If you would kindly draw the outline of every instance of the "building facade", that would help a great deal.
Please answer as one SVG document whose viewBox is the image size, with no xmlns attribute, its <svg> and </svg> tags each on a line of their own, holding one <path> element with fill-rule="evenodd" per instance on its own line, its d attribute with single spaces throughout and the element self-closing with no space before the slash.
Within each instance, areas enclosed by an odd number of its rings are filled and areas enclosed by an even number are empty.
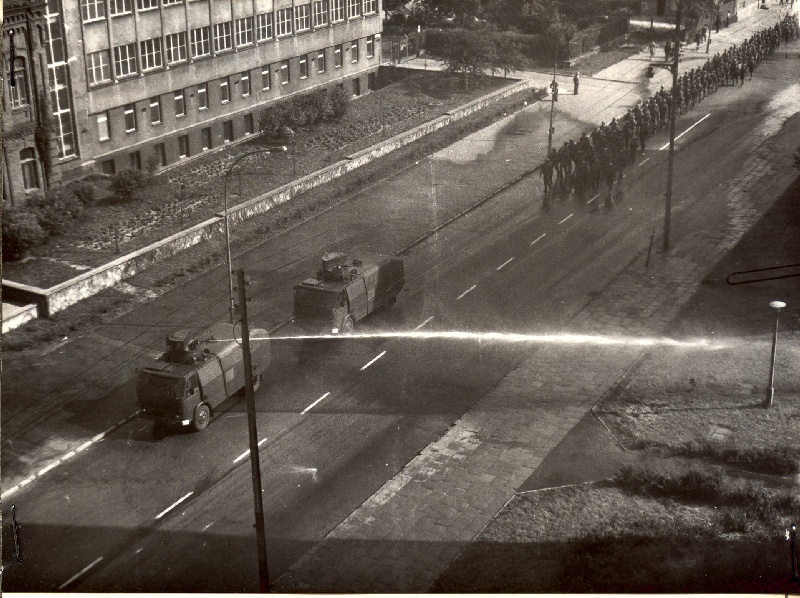
<svg viewBox="0 0 800 598">
<path fill-rule="evenodd" d="M 3 134 L 2 142 L 3 154 L 3 200 L 8 205 L 23 204 L 26 194 L 32 191 L 46 189 L 49 182 L 52 146 L 48 141 L 50 136 L 48 115 L 50 111 L 47 83 L 47 63 L 45 48 L 47 38 L 46 23 L 46 4 L 44 0 L 5 0 L 3 8 L 2 44 L 4 76 L 2 88 Z"/>
<path fill-rule="evenodd" d="M 268 103 L 321 86 L 341 85 L 357 96 L 371 88 L 380 62 L 381 0 L 50 0 L 50 7 L 58 1 L 58 17 L 66 31 L 68 88 L 62 110 L 64 127 L 58 130 L 58 171 L 66 180 L 95 171 L 111 174 L 127 168 L 142 169 L 151 161 L 164 167 L 187 160 L 257 132 L 260 112 Z M 70 137 L 69 118 L 73 118 L 74 134 Z"/>
</svg>

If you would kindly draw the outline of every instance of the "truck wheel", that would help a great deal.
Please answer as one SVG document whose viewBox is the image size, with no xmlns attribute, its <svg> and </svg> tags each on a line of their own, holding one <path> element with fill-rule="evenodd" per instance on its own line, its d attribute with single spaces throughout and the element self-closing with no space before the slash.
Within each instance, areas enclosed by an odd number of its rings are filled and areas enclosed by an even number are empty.
<svg viewBox="0 0 800 598">
<path fill-rule="evenodd" d="M 193 429 L 198 432 L 204 430 L 209 425 L 211 416 L 210 408 L 205 404 L 203 403 L 198 405 L 195 411 L 192 423 Z"/>
<path fill-rule="evenodd" d="M 352 316 L 348 316 L 343 320 L 342 327 L 342 334 L 351 334 L 354 330 L 354 324 Z"/>
</svg>

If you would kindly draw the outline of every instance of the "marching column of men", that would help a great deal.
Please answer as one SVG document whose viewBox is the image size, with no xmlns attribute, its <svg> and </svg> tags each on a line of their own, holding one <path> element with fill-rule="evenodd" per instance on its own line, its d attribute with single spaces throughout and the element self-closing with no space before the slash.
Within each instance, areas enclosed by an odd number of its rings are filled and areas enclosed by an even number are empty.
<svg viewBox="0 0 800 598">
<path fill-rule="evenodd" d="M 555 186 L 584 195 L 588 193 L 597 194 L 602 180 L 608 188 L 607 203 L 611 201 L 612 186 L 622 180 L 624 167 L 635 161 L 638 151 L 645 152 L 648 135 L 663 129 L 668 124 L 673 105 L 672 93 L 662 86 L 657 93 L 627 112 L 619 121 L 615 117 L 608 126 L 604 122 L 589 135 L 585 131 L 577 142 L 571 140 L 558 149 L 553 149 L 541 168 L 546 199 Z M 797 15 L 786 15 L 782 21 L 755 34 L 739 46 L 735 45 L 710 59 L 700 68 L 693 69 L 679 77 L 676 89 L 677 114 L 682 114 L 723 85 L 744 85 L 745 77 L 750 76 L 763 59 L 777 51 L 781 43 L 800 38 L 800 26 Z"/>
</svg>

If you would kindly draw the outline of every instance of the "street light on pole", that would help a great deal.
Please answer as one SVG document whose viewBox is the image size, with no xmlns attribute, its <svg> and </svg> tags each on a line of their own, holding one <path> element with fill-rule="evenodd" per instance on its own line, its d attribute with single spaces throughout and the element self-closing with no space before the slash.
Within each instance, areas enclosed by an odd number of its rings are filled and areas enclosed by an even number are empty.
<svg viewBox="0 0 800 598">
<path fill-rule="evenodd" d="M 548 142 L 548 158 L 552 150 L 552 145 L 554 129 L 553 128 L 554 103 L 557 99 L 558 93 L 558 84 L 556 78 L 558 55 L 558 42 L 556 42 L 555 56 L 553 76 L 553 80 L 551 84 L 552 93 L 551 100 L 551 105 L 550 120 Z"/>
<path fill-rule="evenodd" d="M 235 315 L 235 305 L 233 275 L 229 228 L 228 215 L 227 190 L 229 177 L 235 165 L 245 158 L 257 154 L 271 154 L 274 149 L 264 149 L 260 150 L 255 150 L 241 155 L 229 166 L 225 174 L 223 199 L 224 205 L 224 226 L 226 249 L 228 275 L 229 289 L 229 317 L 232 324 L 236 322 Z M 286 151 L 286 146 L 283 146 L 279 151 Z"/>
<path fill-rule="evenodd" d="M 781 301 L 772 301 L 769 305 L 776 310 L 776 316 L 773 336 L 771 356 L 768 387 L 767 386 L 764 408 L 770 408 L 773 404 L 774 388 L 773 384 L 774 380 L 774 375 L 776 352 L 779 318 L 780 310 L 786 306 L 786 303 Z"/>
<path fill-rule="evenodd" d="M 672 81 L 669 138 L 668 175 L 666 194 L 663 248 L 666 253 L 670 250 L 671 214 L 672 206 L 673 180 L 676 116 L 679 100 L 677 94 L 678 72 L 681 47 L 681 25 L 683 0 L 678 0 L 676 8 L 675 50 L 674 61 L 672 67 Z"/>
</svg>

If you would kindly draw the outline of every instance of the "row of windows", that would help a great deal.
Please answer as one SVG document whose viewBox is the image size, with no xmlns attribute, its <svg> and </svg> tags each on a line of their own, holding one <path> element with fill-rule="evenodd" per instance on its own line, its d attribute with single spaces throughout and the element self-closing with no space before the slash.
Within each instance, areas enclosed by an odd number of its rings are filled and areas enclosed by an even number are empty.
<svg viewBox="0 0 800 598">
<path fill-rule="evenodd" d="M 327 24 L 328 15 L 330 12 L 332 22 L 342 21 L 346 18 L 355 18 L 365 14 L 375 14 L 378 10 L 378 0 L 314 0 L 313 3 L 308 3 L 294 7 L 294 17 L 296 24 L 296 30 L 300 31 L 310 28 L 313 14 L 314 27 Z M 81 14 L 83 22 L 91 22 L 105 19 L 109 16 L 132 14 L 134 7 L 134 0 L 108 0 L 108 9 L 105 0 L 81 0 Z M 160 0 L 135 0 L 136 11 L 146 11 L 158 8 Z M 287 20 L 291 29 L 292 8 L 278 9 L 279 19 Z M 184 0 L 161 0 L 162 6 L 167 6 L 183 4 Z"/>
<path fill-rule="evenodd" d="M 302 80 L 308 78 L 311 71 L 309 66 L 315 61 L 317 73 L 324 73 L 328 70 L 325 49 L 299 58 L 299 75 Z M 125 132 L 131 134 L 139 129 L 135 104 L 131 103 L 123 107 Z M 185 116 L 187 112 L 186 91 L 182 89 L 173 92 L 173 108 L 176 119 Z M 98 137 L 101 142 L 111 139 L 108 111 L 97 115 Z M 155 126 L 162 123 L 162 106 L 160 97 L 152 97 L 149 103 L 150 124 Z M 206 110 L 209 106 L 209 83 L 204 83 L 197 86 L 197 110 Z M 280 62 L 276 71 L 279 75 L 281 85 L 288 85 L 291 81 L 291 62 L 287 59 Z M 220 104 L 231 102 L 231 93 L 230 76 L 219 80 Z M 270 90 L 272 82 L 272 65 L 265 65 L 261 71 L 261 90 Z M 242 97 L 248 97 L 251 93 L 250 71 L 246 71 L 240 74 L 240 92 Z M 344 45 L 334 45 L 334 66 L 338 68 L 343 66 Z M 353 40 L 349 49 L 351 62 L 357 63 L 359 59 L 359 49 L 358 40 Z M 374 53 L 374 35 L 367 38 L 367 55 L 371 57 Z"/>
</svg>

